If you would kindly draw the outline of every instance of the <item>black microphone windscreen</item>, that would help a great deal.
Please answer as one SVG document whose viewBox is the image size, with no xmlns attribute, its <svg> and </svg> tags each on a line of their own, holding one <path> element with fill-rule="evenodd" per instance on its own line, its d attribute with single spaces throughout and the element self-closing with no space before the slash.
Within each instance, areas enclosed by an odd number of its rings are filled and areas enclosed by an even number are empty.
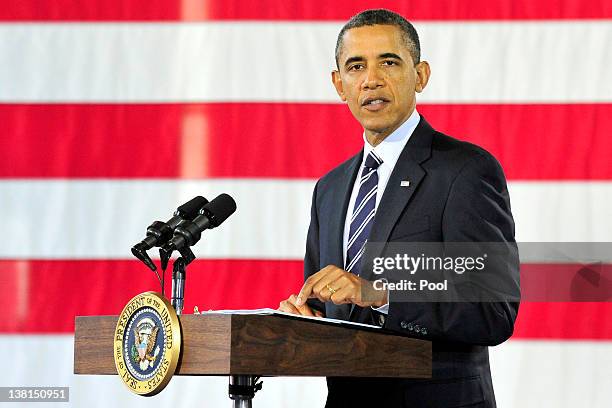
<svg viewBox="0 0 612 408">
<path fill-rule="evenodd" d="M 185 219 L 193 219 L 198 215 L 199 211 L 202 207 L 208 203 L 207 199 L 201 196 L 197 196 L 177 208 L 176 215 L 178 215 Z"/>
<path fill-rule="evenodd" d="M 209 218 L 214 227 L 218 226 L 222 223 L 231 215 L 236 211 L 236 204 L 233 198 L 227 194 L 223 193 L 218 196 L 207 204 L 206 204 L 202 210 Z"/>
</svg>

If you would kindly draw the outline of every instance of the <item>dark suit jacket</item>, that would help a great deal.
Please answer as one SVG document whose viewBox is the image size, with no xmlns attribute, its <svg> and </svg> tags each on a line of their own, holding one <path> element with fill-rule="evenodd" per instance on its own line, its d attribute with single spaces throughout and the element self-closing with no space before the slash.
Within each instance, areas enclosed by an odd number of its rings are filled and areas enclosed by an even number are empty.
<svg viewBox="0 0 612 408">
<path fill-rule="evenodd" d="M 328 407 L 436 407 L 445 408 L 467 406 L 496 407 L 490 372 L 487 346 L 500 344 L 511 336 L 518 309 L 517 302 L 412 303 L 395 302 L 391 291 L 388 316 L 382 315 L 372 309 L 308 300 L 312 307 L 323 311 L 327 317 L 381 325 L 385 329 L 409 336 L 432 340 L 433 354 L 432 380 L 421 380 L 378 378 L 328 378 Z M 501 167 L 494 157 L 478 146 L 457 140 L 436 131 L 422 117 L 402 153 L 391 175 L 378 207 L 368 242 L 504 242 L 514 245 L 514 225 L 505 178 Z M 305 279 L 327 265 L 343 266 L 343 232 L 349 197 L 362 160 L 362 151 L 334 169 L 318 181 L 314 191 L 305 259 Z M 518 256 L 511 269 L 502 271 L 506 276 L 500 277 L 512 283 L 514 292 L 520 297 Z M 375 280 L 365 269 L 361 275 L 364 279 Z M 410 188 L 400 187 L 401 180 L 410 180 Z M 427 330 L 415 331 L 416 325 Z"/>
</svg>

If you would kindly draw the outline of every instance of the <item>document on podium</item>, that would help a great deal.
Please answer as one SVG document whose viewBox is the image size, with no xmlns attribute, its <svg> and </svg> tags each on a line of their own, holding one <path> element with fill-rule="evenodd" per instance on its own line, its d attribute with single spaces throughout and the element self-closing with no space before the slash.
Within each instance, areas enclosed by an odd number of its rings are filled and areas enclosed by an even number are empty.
<svg viewBox="0 0 612 408">
<path fill-rule="evenodd" d="M 345 326 L 357 328 L 381 329 L 381 327 L 373 325 L 336 319 L 319 317 L 298 315 L 269 308 L 263 308 L 259 309 L 225 310 L 213 310 L 203 311 L 199 313 L 203 315 L 218 314 L 254 315 L 265 315 L 286 316 L 294 318 L 303 319 L 314 320 L 318 322 L 335 324 Z"/>
</svg>

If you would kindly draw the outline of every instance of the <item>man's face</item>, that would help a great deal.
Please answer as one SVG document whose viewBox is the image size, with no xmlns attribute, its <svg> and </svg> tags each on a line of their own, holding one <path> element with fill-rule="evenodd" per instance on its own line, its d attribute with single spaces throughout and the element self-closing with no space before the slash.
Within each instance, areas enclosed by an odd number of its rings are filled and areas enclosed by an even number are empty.
<svg viewBox="0 0 612 408">
<path fill-rule="evenodd" d="M 332 79 L 335 87 L 342 100 L 346 101 L 352 113 L 364 128 L 369 140 L 371 136 L 381 140 L 395 130 L 408 118 L 415 108 L 415 92 L 421 92 L 427 82 L 429 75 L 429 67 L 425 61 L 415 66 L 407 45 L 399 28 L 391 25 L 374 25 L 350 29 L 344 34 L 342 50 L 338 60 L 339 70 L 332 73 Z"/>
</svg>

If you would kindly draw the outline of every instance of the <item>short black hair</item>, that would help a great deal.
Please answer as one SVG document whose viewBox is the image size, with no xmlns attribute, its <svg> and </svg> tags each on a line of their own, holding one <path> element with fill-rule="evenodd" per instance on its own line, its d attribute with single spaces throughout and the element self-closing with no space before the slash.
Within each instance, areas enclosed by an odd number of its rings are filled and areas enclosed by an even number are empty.
<svg viewBox="0 0 612 408">
<path fill-rule="evenodd" d="M 338 69 L 339 67 L 339 59 L 342 48 L 343 37 L 347 30 L 364 26 L 381 25 L 388 25 L 397 26 L 401 31 L 414 63 L 420 62 L 420 41 L 416 30 L 412 24 L 400 15 L 392 11 L 385 9 L 370 9 L 361 12 L 351 18 L 342 28 L 337 38 L 335 50 L 335 58 Z"/>
</svg>

